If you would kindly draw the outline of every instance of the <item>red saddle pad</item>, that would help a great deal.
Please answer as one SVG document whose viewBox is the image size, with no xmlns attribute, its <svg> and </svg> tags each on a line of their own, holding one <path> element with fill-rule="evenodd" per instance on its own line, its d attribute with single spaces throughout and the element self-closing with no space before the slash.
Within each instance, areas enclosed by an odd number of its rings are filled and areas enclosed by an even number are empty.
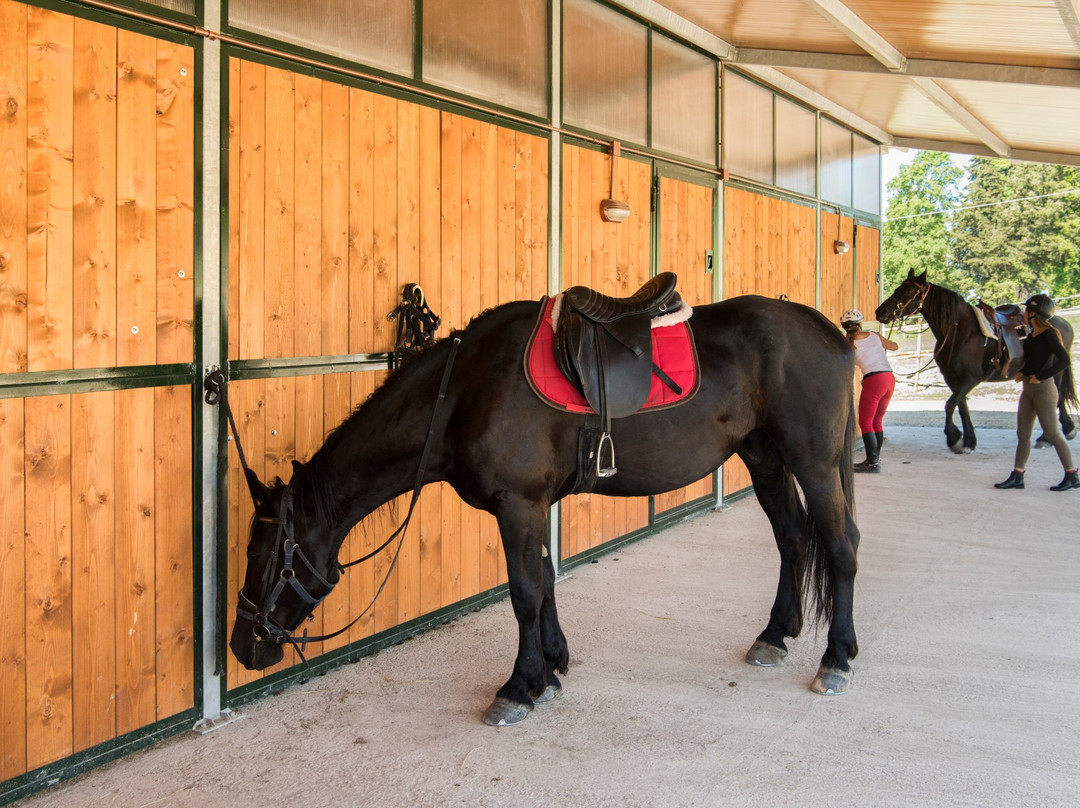
<svg viewBox="0 0 1080 808">
<path fill-rule="evenodd" d="M 681 389 L 683 393 L 677 393 L 653 372 L 649 395 L 641 410 L 673 406 L 691 398 L 697 392 L 699 376 L 698 359 L 692 334 L 686 322 L 652 329 L 653 363 L 664 371 Z M 554 356 L 554 333 L 551 316 L 555 298 L 546 297 L 541 300 L 541 312 L 525 352 L 524 367 L 527 379 L 540 399 L 554 408 L 571 412 L 590 413 L 594 412 L 584 397 L 563 374 L 556 364 Z"/>
</svg>

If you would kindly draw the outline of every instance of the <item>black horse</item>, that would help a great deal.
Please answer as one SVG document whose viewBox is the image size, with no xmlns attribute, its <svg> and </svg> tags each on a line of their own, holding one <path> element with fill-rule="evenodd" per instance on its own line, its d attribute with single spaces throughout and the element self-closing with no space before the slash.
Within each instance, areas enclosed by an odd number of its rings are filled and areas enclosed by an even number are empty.
<svg viewBox="0 0 1080 808">
<path fill-rule="evenodd" d="M 958 453 L 971 452 L 976 446 L 976 437 L 967 402 L 967 395 L 981 382 L 1005 381 L 994 363 L 996 348 L 992 341 L 983 335 L 971 306 L 958 293 L 927 281 L 925 272 L 918 276 L 910 269 L 908 276 L 876 310 L 876 319 L 885 324 L 921 312 L 936 340 L 933 356 L 951 393 L 945 404 L 945 434 L 949 448 Z M 1058 410 L 1062 432 L 1070 440 L 1076 435 L 1076 427 L 1068 411 L 1068 406 L 1077 407 L 1078 403 L 1071 366 L 1054 378 L 1059 392 Z M 1073 329 L 1068 321 L 1056 316 L 1050 321 L 1062 337 L 1066 350 L 1070 349 L 1073 339 Z M 963 433 L 953 423 L 953 412 L 958 409 Z"/>
<path fill-rule="evenodd" d="M 339 580 L 338 550 L 352 526 L 381 505 L 425 482 L 448 481 L 466 503 L 496 516 L 506 557 L 511 602 L 519 630 L 518 652 L 512 673 L 483 717 L 491 725 L 520 722 L 535 705 L 556 696 L 570 657 L 557 614 L 547 521 L 550 505 L 571 492 L 577 466 L 579 430 L 587 416 L 560 411 L 538 400 L 523 372 L 523 353 L 540 309 L 536 301 L 508 303 L 486 312 L 404 364 L 332 434 L 307 463 L 295 464 L 291 482 L 265 486 L 249 471 L 248 481 L 256 506 L 247 552 L 248 565 L 229 647 L 248 669 L 264 669 L 283 659 L 282 645 Z M 637 496 L 666 492 L 700 479 L 736 452 L 749 468 L 758 500 L 769 518 L 780 555 L 779 585 L 768 623 L 746 656 L 750 664 L 779 665 L 787 653 L 784 638 L 798 636 L 804 624 L 804 592 L 813 617 L 829 623 L 827 646 L 811 689 L 822 694 L 842 693 L 848 686 L 857 645 L 851 610 L 859 533 L 854 520 L 852 457 L 854 437 L 853 352 L 837 328 L 813 308 L 751 295 L 695 308 L 690 324 L 700 357 L 701 387 L 690 401 L 667 410 L 642 412 L 614 421 L 612 434 L 618 453 L 618 474 L 599 480 L 593 491 L 602 495 Z"/>
</svg>

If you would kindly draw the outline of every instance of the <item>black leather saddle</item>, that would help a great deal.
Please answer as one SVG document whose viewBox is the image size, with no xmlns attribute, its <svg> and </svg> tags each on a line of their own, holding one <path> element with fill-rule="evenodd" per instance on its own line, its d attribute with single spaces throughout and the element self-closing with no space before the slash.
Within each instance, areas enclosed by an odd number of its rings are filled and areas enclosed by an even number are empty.
<svg viewBox="0 0 1080 808">
<path fill-rule="evenodd" d="M 980 299 L 977 304 L 997 337 L 997 349 L 993 362 L 1001 378 L 1010 378 L 1018 372 L 1023 363 L 1023 350 L 1020 335 L 1026 330 L 1023 320 L 1024 308 L 1016 303 L 1002 304 L 996 307 L 992 307 Z"/>
<path fill-rule="evenodd" d="M 566 377 L 579 388 L 590 406 L 602 418 L 602 432 L 597 453 L 597 476 L 612 476 L 616 471 L 610 436 L 610 420 L 631 415 L 643 406 L 648 397 L 653 373 L 651 319 L 679 311 L 683 303 L 675 288 L 677 276 L 666 271 L 652 278 L 633 295 L 622 298 L 610 297 L 583 286 L 572 287 L 563 293 L 555 331 L 555 362 Z"/>
</svg>

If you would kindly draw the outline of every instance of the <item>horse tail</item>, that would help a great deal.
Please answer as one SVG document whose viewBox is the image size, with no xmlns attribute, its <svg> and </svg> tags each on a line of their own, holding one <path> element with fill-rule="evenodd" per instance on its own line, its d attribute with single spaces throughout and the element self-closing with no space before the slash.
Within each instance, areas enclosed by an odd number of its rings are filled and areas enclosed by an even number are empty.
<svg viewBox="0 0 1080 808">
<path fill-rule="evenodd" d="M 815 622 L 831 624 L 833 617 L 833 585 L 827 543 L 813 519 L 807 510 L 805 534 L 808 543 L 803 574 L 803 589 L 809 596 L 809 606 Z M 855 516 L 853 457 L 855 449 L 856 429 L 857 422 L 853 396 L 848 407 L 847 420 L 839 469 L 841 489 L 844 498 L 846 515 L 854 522 Z"/>
<path fill-rule="evenodd" d="M 1071 410 L 1075 413 L 1080 407 L 1080 402 L 1076 392 L 1072 363 L 1070 362 L 1062 372 L 1059 394 L 1062 403 L 1066 411 Z"/>
</svg>

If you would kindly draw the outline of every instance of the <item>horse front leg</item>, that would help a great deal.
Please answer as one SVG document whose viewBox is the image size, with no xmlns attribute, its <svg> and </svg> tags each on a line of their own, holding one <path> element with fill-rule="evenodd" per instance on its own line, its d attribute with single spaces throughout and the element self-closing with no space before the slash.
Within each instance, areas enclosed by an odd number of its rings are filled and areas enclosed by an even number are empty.
<svg viewBox="0 0 1080 808">
<path fill-rule="evenodd" d="M 974 426 L 971 418 L 967 399 L 966 395 L 958 401 L 958 407 L 963 433 L 962 446 L 958 449 L 954 448 L 952 451 L 963 454 L 969 453 L 975 449 L 977 443 Z"/>
<path fill-rule="evenodd" d="M 496 513 L 506 558 L 510 597 L 519 632 L 518 651 L 511 676 L 499 690 L 483 717 L 485 723 L 494 726 L 512 725 L 525 719 L 535 704 L 550 700 L 558 691 L 558 679 L 548 671 L 548 662 L 565 671 L 568 657 L 554 602 L 554 571 L 550 558 L 546 558 L 546 506 L 528 501 L 518 495 L 508 494 L 500 498 Z"/>
<path fill-rule="evenodd" d="M 953 420 L 953 415 L 957 405 L 959 394 L 954 391 L 946 401 L 944 409 L 945 419 L 944 431 L 948 447 L 953 451 L 959 453 L 963 437 L 962 433 L 956 426 Z"/>
</svg>

